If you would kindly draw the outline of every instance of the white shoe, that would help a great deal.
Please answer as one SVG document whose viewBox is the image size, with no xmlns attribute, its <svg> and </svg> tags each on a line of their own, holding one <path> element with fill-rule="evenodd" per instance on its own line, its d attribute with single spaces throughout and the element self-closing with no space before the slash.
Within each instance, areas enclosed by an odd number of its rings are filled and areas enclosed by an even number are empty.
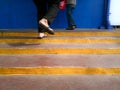
<svg viewBox="0 0 120 90">
<path fill-rule="evenodd" d="M 48 25 L 44 22 L 40 21 L 39 24 L 39 26 L 43 29 L 48 33 L 53 35 L 54 34 L 54 30 L 53 29 L 48 26 L 50 25 Z"/>
<path fill-rule="evenodd" d="M 43 38 L 48 36 L 44 33 L 39 33 L 38 38 L 42 39 Z"/>
</svg>

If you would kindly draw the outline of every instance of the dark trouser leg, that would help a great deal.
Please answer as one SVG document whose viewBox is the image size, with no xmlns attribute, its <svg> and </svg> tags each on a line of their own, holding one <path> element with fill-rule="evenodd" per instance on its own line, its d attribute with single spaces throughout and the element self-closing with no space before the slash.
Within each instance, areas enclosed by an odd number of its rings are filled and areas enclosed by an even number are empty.
<svg viewBox="0 0 120 90">
<path fill-rule="evenodd" d="M 38 32 L 44 32 L 44 30 L 42 30 L 39 26 L 39 20 L 43 18 L 45 15 L 47 11 L 46 5 L 46 1 L 44 0 L 34 0 L 34 2 L 37 8 L 37 16 L 38 28 Z"/>
<path fill-rule="evenodd" d="M 74 7 L 73 6 L 69 4 L 68 6 L 67 4 L 67 8 L 66 12 L 68 25 L 70 27 L 74 25 L 76 25 L 73 18 L 72 14 Z"/>
<path fill-rule="evenodd" d="M 49 5 L 48 8 L 49 6 L 48 11 L 44 17 L 44 19 L 45 17 L 48 21 L 50 25 L 55 18 L 59 10 L 59 1 L 61 0 L 55 0 L 57 1 L 53 0 L 50 1 L 48 0 Z"/>
</svg>

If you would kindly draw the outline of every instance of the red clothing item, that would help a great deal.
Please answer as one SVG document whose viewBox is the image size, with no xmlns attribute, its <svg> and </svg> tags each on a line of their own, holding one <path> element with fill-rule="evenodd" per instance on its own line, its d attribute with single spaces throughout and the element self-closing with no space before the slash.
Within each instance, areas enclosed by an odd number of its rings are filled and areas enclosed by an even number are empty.
<svg viewBox="0 0 120 90">
<path fill-rule="evenodd" d="M 59 8 L 62 10 L 64 10 L 66 6 L 66 0 L 61 0 L 60 3 Z"/>
</svg>

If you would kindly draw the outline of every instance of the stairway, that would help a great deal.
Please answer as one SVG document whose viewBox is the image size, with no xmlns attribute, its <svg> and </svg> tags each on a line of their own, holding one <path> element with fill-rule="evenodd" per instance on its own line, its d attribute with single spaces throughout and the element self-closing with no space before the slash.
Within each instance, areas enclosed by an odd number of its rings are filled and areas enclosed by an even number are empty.
<svg viewBox="0 0 120 90">
<path fill-rule="evenodd" d="M 37 34 L 35 31 L 29 31 L 31 32 L 25 31 L 24 32 L 18 31 L 11 31 L 11 32 L 2 30 L 0 34 L 0 86 L 0 90 L 120 90 L 120 85 L 119 87 L 120 79 L 120 31 L 118 30 L 113 30 L 109 31 L 103 30 L 78 30 L 72 31 L 56 30 L 56 32 L 54 36 L 50 35 L 47 37 L 43 39 L 38 39 L 36 38 Z"/>
</svg>

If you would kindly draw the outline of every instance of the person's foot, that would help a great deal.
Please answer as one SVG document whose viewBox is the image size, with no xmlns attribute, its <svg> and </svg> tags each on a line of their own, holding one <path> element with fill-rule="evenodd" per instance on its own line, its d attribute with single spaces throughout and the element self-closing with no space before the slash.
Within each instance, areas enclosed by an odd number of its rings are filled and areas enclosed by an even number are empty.
<svg viewBox="0 0 120 90">
<path fill-rule="evenodd" d="M 50 34 L 54 34 L 54 30 L 53 29 L 49 27 L 48 22 L 46 19 L 41 19 L 39 22 L 39 26 L 46 31 L 46 32 Z"/>
<path fill-rule="evenodd" d="M 68 30 L 72 30 L 76 29 L 76 25 L 72 25 L 74 26 L 71 26 L 65 29 Z"/>
<path fill-rule="evenodd" d="M 38 38 L 39 39 L 41 39 L 46 37 L 48 36 L 44 33 L 39 33 Z"/>
<path fill-rule="evenodd" d="M 39 23 L 41 23 L 45 25 L 47 27 L 49 27 L 47 19 L 44 18 L 40 20 Z"/>
</svg>

